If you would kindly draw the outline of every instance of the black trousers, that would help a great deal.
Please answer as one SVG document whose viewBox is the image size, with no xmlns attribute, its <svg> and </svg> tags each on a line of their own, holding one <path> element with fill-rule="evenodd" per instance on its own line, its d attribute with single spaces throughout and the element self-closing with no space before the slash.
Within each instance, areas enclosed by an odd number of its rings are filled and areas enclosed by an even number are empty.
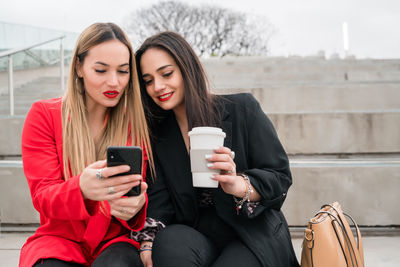
<svg viewBox="0 0 400 267">
<path fill-rule="evenodd" d="M 238 238 L 235 232 L 226 224 L 217 217 L 214 209 L 202 209 L 199 223 L 194 227 L 181 224 L 174 224 L 168 226 L 157 234 L 153 246 L 152 259 L 155 267 L 175 267 L 179 266 L 190 267 L 204 267 L 208 266 L 219 267 L 225 266 L 234 267 L 257 267 L 261 265 L 256 257 Z"/>
<path fill-rule="evenodd" d="M 123 267 L 142 267 L 143 265 L 141 261 L 140 256 L 137 249 L 132 245 L 128 243 L 123 242 L 119 242 L 111 245 L 104 250 L 95 260 L 92 265 L 94 267 L 104 267 L 108 266 Z M 74 267 L 83 266 L 78 264 L 69 262 L 62 261 L 57 259 L 44 259 L 38 261 L 33 267 Z"/>
</svg>

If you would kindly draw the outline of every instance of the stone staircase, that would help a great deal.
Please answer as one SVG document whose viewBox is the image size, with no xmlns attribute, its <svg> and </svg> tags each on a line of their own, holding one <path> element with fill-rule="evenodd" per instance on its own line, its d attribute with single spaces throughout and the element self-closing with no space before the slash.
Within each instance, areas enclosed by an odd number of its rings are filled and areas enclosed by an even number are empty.
<svg viewBox="0 0 400 267">
<path fill-rule="evenodd" d="M 337 200 L 362 226 L 385 226 L 400 225 L 400 215 L 397 211 L 395 203 L 400 202 L 400 196 L 397 191 L 400 185 L 400 60 L 328 60 L 317 58 L 243 58 L 203 59 L 214 93 L 220 94 L 240 92 L 250 92 L 258 99 L 264 111 L 269 115 L 290 158 L 293 177 L 293 185 L 284 206 L 284 211 L 291 226 L 303 226 L 322 204 Z M 7 116 L 8 108 L 7 96 L 3 94 L 0 98 L 0 121 L 3 129 L 0 134 L 0 185 L 0 206 L 3 224 L 29 224 L 38 222 L 38 217 L 31 204 L 30 197 L 22 170 L 22 164 L 18 161 L 20 156 L 20 135 L 25 115 L 33 100 L 61 96 L 59 78 L 49 77 L 40 77 L 16 89 L 16 116 Z M 8 204 L 13 198 L 13 206 Z"/>
<path fill-rule="evenodd" d="M 64 95 L 60 88 L 60 77 L 39 77 L 15 89 L 14 94 L 14 100 L 15 104 L 14 109 L 16 115 L 26 115 L 29 109 L 33 102 L 43 99 L 58 97 Z M 0 115 L 9 115 L 9 96 L 8 92 L 0 95 Z"/>
<path fill-rule="evenodd" d="M 258 99 L 263 109 L 269 115 L 290 158 L 293 182 L 283 209 L 290 225 L 304 225 L 307 221 L 323 204 L 338 201 L 362 226 L 379 226 L 400 225 L 400 215 L 395 204 L 399 202 L 400 172 L 400 60 L 328 60 L 317 58 L 225 58 L 221 60 L 211 59 L 205 63 L 215 93 L 250 92 Z"/>
</svg>

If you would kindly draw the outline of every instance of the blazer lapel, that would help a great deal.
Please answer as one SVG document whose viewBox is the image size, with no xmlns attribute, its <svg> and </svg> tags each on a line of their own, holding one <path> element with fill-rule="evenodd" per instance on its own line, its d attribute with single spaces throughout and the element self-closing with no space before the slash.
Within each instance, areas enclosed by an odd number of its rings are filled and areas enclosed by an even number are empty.
<svg viewBox="0 0 400 267">
<path fill-rule="evenodd" d="M 233 103 L 222 101 L 220 99 L 219 107 L 221 111 L 221 116 L 222 121 L 221 123 L 221 127 L 226 134 L 226 137 L 224 141 L 224 146 L 232 149 L 232 122 L 233 116 L 231 115 L 231 111 Z M 211 189 L 214 199 L 218 213 L 221 213 L 221 207 L 223 208 L 222 213 L 227 213 L 229 214 L 234 213 L 234 207 L 233 198 L 229 195 L 224 192 L 220 186 L 215 189 Z"/>
<path fill-rule="evenodd" d="M 163 170 L 163 174 L 170 190 L 171 198 L 176 209 L 177 220 L 183 222 L 192 223 L 196 220 L 197 208 L 196 199 L 193 188 L 191 171 L 190 166 L 190 158 L 187 152 L 185 144 L 178 125 L 172 112 L 159 129 L 158 135 L 158 139 L 155 146 L 155 150 Z"/>
<path fill-rule="evenodd" d="M 162 167 L 163 174 L 170 190 L 171 198 L 176 210 L 176 219 L 180 222 L 185 222 L 191 224 L 196 224 L 198 212 L 197 202 L 193 187 L 190 165 L 190 158 L 187 152 L 184 141 L 174 115 L 172 111 L 159 128 L 156 134 L 158 137 L 154 149 Z M 229 104 L 225 104 L 221 103 L 221 117 L 222 121 L 220 126 L 226 134 L 223 146 L 232 148 L 232 123 L 229 108 Z M 227 195 L 219 188 L 210 190 L 218 194 L 217 198 L 226 200 Z"/>
<path fill-rule="evenodd" d="M 230 114 L 228 110 L 227 111 L 228 106 L 225 105 L 223 109 L 222 116 L 222 126 L 221 126 L 223 130 L 226 134 L 226 137 L 224 141 L 224 146 L 230 148 L 232 148 L 232 123 Z"/>
</svg>

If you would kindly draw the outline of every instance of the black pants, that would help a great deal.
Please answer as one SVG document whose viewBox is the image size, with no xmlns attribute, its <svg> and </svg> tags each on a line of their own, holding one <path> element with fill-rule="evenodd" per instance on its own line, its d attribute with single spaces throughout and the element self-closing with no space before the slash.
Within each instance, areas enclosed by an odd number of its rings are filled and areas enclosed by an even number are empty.
<svg viewBox="0 0 400 267">
<path fill-rule="evenodd" d="M 219 267 L 225 266 L 234 267 L 257 267 L 261 265 L 256 257 L 238 238 L 235 232 L 226 224 L 217 217 L 213 209 L 206 209 L 201 212 L 201 218 L 199 224 L 194 227 L 180 224 L 169 225 L 157 234 L 153 246 L 152 259 L 155 267 L 175 267 L 179 266 L 190 267 L 204 267 L 208 266 Z"/>
<path fill-rule="evenodd" d="M 141 261 L 140 256 L 137 249 L 132 245 L 128 243 L 123 242 L 119 242 L 111 245 L 104 250 L 96 259 L 91 266 L 96 267 L 106 266 L 125 267 L 142 267 L 143 265 Z M 78 264 L 69 262 L 65 262 L 57 259 L 44 259 L 38 261 L 33 267 L 74 267 L 83 266 Z"/>
</svg>

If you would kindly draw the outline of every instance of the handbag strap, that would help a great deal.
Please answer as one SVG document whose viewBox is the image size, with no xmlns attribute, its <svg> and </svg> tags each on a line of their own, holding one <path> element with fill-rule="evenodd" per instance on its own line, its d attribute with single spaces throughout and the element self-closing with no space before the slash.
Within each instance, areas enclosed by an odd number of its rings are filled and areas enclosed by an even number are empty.
<svg viewBox="0 0 400 267">
<path fill-rule="evenodd" d="M 343 231 L 344 237 L 345 235 L 346 240 L 348 240 L 349 255 L 353 265 L 351 266 L 364 266 L 363 249 L 362 245 L 361 234 L 358 226 L 354 220 L 351 216 L 348 216 L 351 220 L 356 229 L 357 237 L 357 246 L 353 235 L 350 227 L 345 217 L 345 216 L 341 210 L 339 205 L 336 201 L 332 205 L 330 204 L 322 206 L 324 207 L 328 206 L 331 207 L 337 214 L 337 216 L 341 223 Z M 353 260 L 354 257 L 354 262 Z"/>
<path fill-rule="evenodd" d="M 346 253 L 345 248 L 349 248 L 349 242 L 345 235 L 346 233 L 344 232 L 346 232 L 343 225 L 336 215 L 326 210 L 321 210 L 314 216 L 317 216 L 321 214 L 325 214 L 331 217 L 332 219 L 331 223 L 332 227 L 333 228 L 337 238 L 338 244 L 339 242 L 347 267 L 349 264 L 348 265 L 349 260 L 348 257 Z M 347 246 L 343 243 L 342 242 L 342 240 L 339 235 L 338 230 L 341 230 L 343 237 L 343 241 L 344 242 L 348 245 Z"/>
<path fill-rule="evenodd" d="M 353 226 L 356 230 L 357 238 L 357 248 L 359 255 L 360 261 L 362 265 L 360 266 L 364 266 L 364 262 L 363 247 L 362 239 L 360 230 L 356 222 L 355 221 L 349 214 L 343 213 L 344 215 L 345 216 L 349 218 L 352 222 Z"/>
</svg>

